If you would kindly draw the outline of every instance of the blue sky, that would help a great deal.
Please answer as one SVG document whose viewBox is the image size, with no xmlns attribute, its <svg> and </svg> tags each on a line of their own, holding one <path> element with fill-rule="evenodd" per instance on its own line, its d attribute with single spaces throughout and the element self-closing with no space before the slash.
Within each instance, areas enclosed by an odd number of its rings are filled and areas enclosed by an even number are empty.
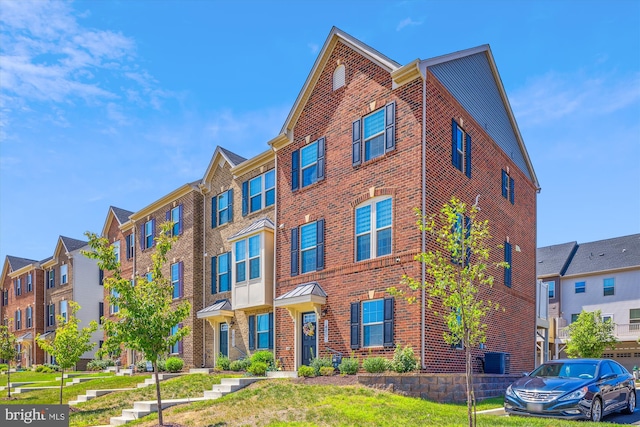
<svg viewBox="0 0 640 427">
<path fill-rule="evenodd" d="M 148 0 L 63 2 L 0 0 L 0 258 L 11 255 L 41 260 L 52 254 L 59 235 L 82 239 L 86 230 L 101 232 L 110 205 L 136 211 L 183 184 L 201 178 L 217 144 L 249 158 L 267 149 L 267 142 L 278 133 L 327 36 L 334 25 L 402 64 L 489 43 L 542 189 L 538 199 L 538 247 L 570 241 L 586 242 L 640 232 L 640 1 L 330 1 L 158 1 Z"/>
</svg>

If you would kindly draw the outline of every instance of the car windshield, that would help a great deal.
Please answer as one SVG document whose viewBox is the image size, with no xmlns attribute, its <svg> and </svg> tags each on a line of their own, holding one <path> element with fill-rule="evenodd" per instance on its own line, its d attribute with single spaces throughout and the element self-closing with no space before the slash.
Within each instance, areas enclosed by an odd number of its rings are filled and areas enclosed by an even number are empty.
<svg viewBox="0 0 640 427">
<path fill-rule="evenodd" d="M 529 376 L 536 377 L 548 377 L 571 378 L 592 379 L 595 375 L 597 363 L 583 363 L 566 362 L 562 363 L 553 363 L 543 364 L 532 372 Z"/>
</svg>

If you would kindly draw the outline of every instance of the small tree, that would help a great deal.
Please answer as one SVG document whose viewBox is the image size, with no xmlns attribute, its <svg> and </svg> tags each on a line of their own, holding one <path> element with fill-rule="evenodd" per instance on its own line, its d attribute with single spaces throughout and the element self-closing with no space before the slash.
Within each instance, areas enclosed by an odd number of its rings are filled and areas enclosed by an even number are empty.
<svg viewBox="0 0 640 427">
<path fill-rule="evenodd" d="M 190 332 L 189 328 L 181 327 L 173 335 L 171 330 L 188 316 L 191 308 L 188 301 L 173 305 L 173 288 L 169 280 L 163 276 L 162 269 L 167 261 L 167 254 L 178 237 L 171 236 L 173 222 L 166 222 L 161 225 L 161 233 L 155 238 L 156 249 L 152 256 L 152 268 L 150 281 L 145 277 L 137 277 L 134 284 L 121 276 L 120 264 L 116 259 L 113 248 L 107 239 L 99 237 L 92 233 L 86 233 L 92 252 L 84 252 L 85 256 L 98 260 L 98 267 L 113 274 L 104 280 L 104 286 L 109 292 L 108 302 L 119 307 L 115 320 L 105 318 L 102 324 L 107 336 L 100 353 L 119 353 L 122 344 L 131 349 L 141 352 L 147 360 L 151 361 L 154 368 L 159 425 L 163 425 L 160 385 L 158 378 L 158 360 L 172 346 L 182 339 Z"/>
<path fill-rule="evenodd" d="M 465 368 L 469 426 L 475 425 L 475 397 L 473 385 L 472 349 L 485 342 L 487 325 L 482 322 L 490 310 L 498 308 L 498 303 L 482 299 L 480 292 L 481 287 L 487 288 L 493 286 L 493 277 L 487 273 L 490 250 L 485 241 L 491 238 L 487 220 L 477 220 L 479 210 L 476 204 L 469 209 L 459 199 L 453 198 L 441 208 L 440 215 L 427 217 L 416 209 L 419 230 L 432 234 L 439 249 L 434 252 L 421 253 L 414 258 L 425 265 L 427 274 L 430 279 L 424 282 L 403 274 L 401 283 L 413 291 L 424 288 L 428 296 L 426 303 L 430 309 L 434 309 L 434 302 L 441 304 L 443 310 L 436 309 L 433 313 L 442 317 L 448 329 L 443 334 L 443 339 L 447 344 L 463 346 L 465 351 Z M 387 290 L 394 295 L 405 295 L 404 291 L 392 287 Z M 416 296 L 406 297 L 409 302 L 416 302 Z M 494 265 L 509 268 L 508 264 L 502 262 Z"/>
<path fill-rule="evenodd" d="M 90 342 L 92 334 L 97 330 L 98 326 L 95 321 L 91 321 L 88 326 L 80 329 L 79 326 L 80 321 L 75 315 L 80 308 L 79 304 L 74 301 L 69 301 L 67 318 L 61 315 L 56 316 L 58 326 L 56 329 L 54 338 L 50 340 L 41 338 L 39 334 L 36 338 L 36 342 L 40 348 L 54 357 L 61 370 L 59 401 L 62 405 L 62 398 L 64 382 L 64 374 L 65 370 L 74 367 L 84 353 L 91 350 L 95 344 Z"/>
<path fill-rule="evenodd" d="M 603 321 L 600 310 L 589 312 L 583 310 L 579 315 L 577 320 L 568 326 L 569 338 L 565 351 L 570 358 L 601 358 L 605 349 L 614 347 L 617 340 L 614 335 L 615 324 L 611 320 Z"/>
<path fill-rule="evenodd" d="M 9 319 L 6 326 L 4 325 L 0 325 L 0 359 L 3 359 L 7 360 L 7 397 L 11 398 L 10 387 L 10 374 L 11 362 L 18 356 L 17 339 L 10 331 L 9 325 L 11 324 L 11 320 Z"/>
</svg>

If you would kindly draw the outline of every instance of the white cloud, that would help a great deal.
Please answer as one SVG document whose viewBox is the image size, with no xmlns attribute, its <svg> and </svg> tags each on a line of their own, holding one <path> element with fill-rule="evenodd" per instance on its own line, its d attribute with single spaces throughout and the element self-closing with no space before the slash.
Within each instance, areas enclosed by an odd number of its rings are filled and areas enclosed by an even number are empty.
<svg viewBox="0 0 640 427">
<path fill-rule="evenodd" d="M 316 54 L 319 50 L 319 45 L 314 43 L 308 43 L 308 48 L 309 46 L 310 51 L 312 54 Z"/>
<path fill-rule="evenodd" d="M 405 27 L 410 26 L 417 26 L 422 25 L 423 21 L 415 21 L 411 18 L 407 18 L 403 20 L 397 25 L 396 31 L 400 31 L 404 29 Z"/>
</svg>

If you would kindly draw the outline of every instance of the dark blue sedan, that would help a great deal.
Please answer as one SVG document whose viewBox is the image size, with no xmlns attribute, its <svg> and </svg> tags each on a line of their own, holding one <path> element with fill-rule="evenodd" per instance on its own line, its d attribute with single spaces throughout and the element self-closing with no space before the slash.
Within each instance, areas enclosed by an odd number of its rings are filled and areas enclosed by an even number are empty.
<svg viewBox="0 0 640 427">
<path fill-rule="evenodd" d="M 636 405 L 635 385 L 632 375 L 622 366 L 613 360 L 605 359 L 563 359 L 545 362 L 528 375 L 521 378 L 507 388 L 504 401 L 505 411 L 509 414 L 544 417 L 554 417 L 568 419 L 588 419 L 598 422 L 604 415 L 621 410 L 626 413 L 633 413 Z"/>
</svg>

